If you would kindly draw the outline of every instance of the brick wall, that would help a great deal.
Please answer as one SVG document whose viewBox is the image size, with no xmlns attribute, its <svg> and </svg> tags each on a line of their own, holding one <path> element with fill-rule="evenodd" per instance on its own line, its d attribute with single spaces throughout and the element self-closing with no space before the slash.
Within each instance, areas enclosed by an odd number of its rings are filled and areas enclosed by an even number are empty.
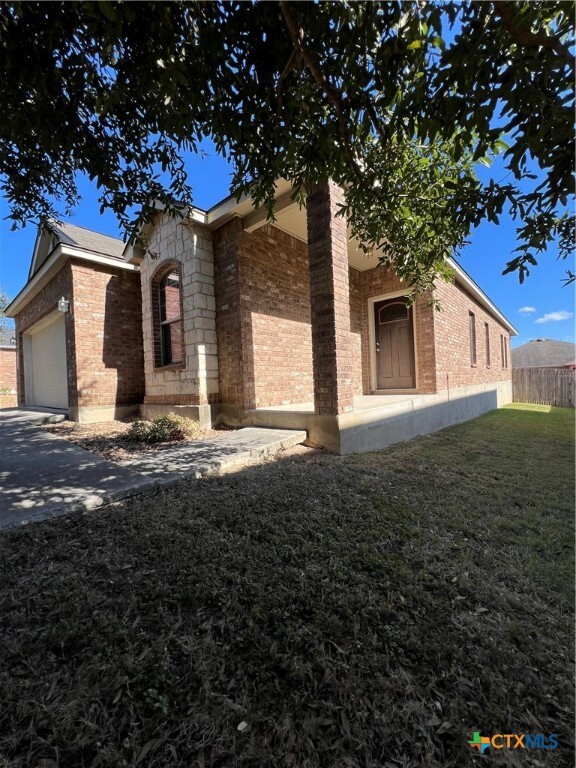
<svg viewBox="0 0 576 768">
<path fill-rule="evenodd" d="M 344 194 L 342 189 L 330 180 L 311 187 L 306 204 L 309 261 L 310 267 L 312 330 L 315 397 L 315 412 L 320 415 L 333 415 L 353 410 L 355 356 L 350 328 L 350 304 L 347 225 L 344 218 L 337 215 L 344 203 Z"/>
<path fill-rule="evenodd" d="M 233 219 L 214 233 L 215 292 L 221 402 L 249 408 L 313 401 L 313 388 L 309 278 L 306 245 L 269 224 L 251 234 L 243 231 L 241 219 Z M 461 386 L 508 379 L 510 373 L 503 372 L 500 363 L 500 332 L 509 340 L 508 333 L 459 287 L 441 283 L 435 293 L 444 306 L 444 312 L 437 312 L 430 304 L 430 294 L 417 295 L 414 305 L 415 357 L 418 392 L 432 393 L 446 388 L 446 373 L 450 374 L 450 386 Z M 353 394 L 372 392 L 369 327 L 369 299 L 409 289 L 390 268 L 381 266 L 361 272 L 349 267 L 350 323 Z M 468 322 L 469 305 L 476 308 L 478 366 L 476 370 L 469 367 Z M 492 362 L 490 370 L 485 367 L 484 321 L 490 325 Z"/>
<path fill-rule="evenodd" d="M 312 351 L 310 309 L 310 290 L 306 244 L 270 225 L 266 225 L 252 234 L 242 233 L 239 245 L 243 339 L 245 360 L 244 370 L 249 407 L 308 402 L 313 399 Z"/>
<path fill-rule="evenodd" d="M 434 292 L 442 307 L 442 311 L 434 313 L 436 348 L 436 372 L 439 390 L 468 386 L 491 382 L 507 381 L 511 380 L 509 341 L 509 331 L 490 314 L 458 283 L 450 284 L 440 280 Z M 470 333 L 469 312 L 474 312 L 476 332 L 476 365 L 472 367 L 470 359 Z M 508 368 L 502 368 L 500 335 L 504 336 L 507 352 Z M 485 324 L 488 324 L 490 343 L 490 367 L 487 366 Z"/>
<path fill-rule="evenodd" d="M 362 291 L 362 283 L 361 272 L 350 266 L 349 272 L 350 316 L 350 327 L 352 338 L 353 367 L 352 371 L 353 383 L 353 391 L 354 395 L 362 395 L 364 391 L 363 380 L 363 356 L 362 352 L 364 313 L 363 308 L 365 302 Z"/>
<path fill-rule="evenodd" d="M 17 352 L 16 347 L 0 347 L 0 390 L 16 391 L 17 378 L 16 375 L 16 360 Z"/>
<path fill-rule="evenodd" d="M 243 232 L 241 220 L 233 220 L 214 233 L 214 250 L 216 274 L 217 329 L 220 371 L 220 390 L 222 402 L 250 408 L 312 401 L 313 397 L 312 360 L 310 317 L 310 295 L 306 244 L 269 224 L 251 233 Z"/>
<path fill-rule="evenodd" d="M 218 356 L 215 319 L 214 274 L 211 232 L 189 220 L 162 215 L 158 220 L 149 239 L 149 249 L 157 258 L 146 255 L 140 266 L 142 291 L 142 314 L 146 389 L 145 404 L 195 405 L 218 402 Z M 182 313 L 185 358 L 182 364 L 159 366 L 157 356 L 157 312 L 152 295 L 152 281 L 171 264 L 179 265 L 181 281 Z"/>
<path fill-rule="evenodd" d="M 369 329 L 369 312 L 373 306 L 367 301 L 371 298 L 405 290 L 407 294 L 411 288 L 399 280 L 393 269 L 385 266 L 378 266 L 358 273 L 359 289 L 361 298 L 362 318 L 361 326 L 362 352 L 363 392 L 368 395 L 372 390 Z M 430 304 L 430 294 L 423 294 L 416 297 L 414 304 L 414 319 L 416 382 L 418 391 L 422 393 L 434 393 L 436 388 L 435 350 L 434 341 L 434 311 Z"/>
<path fill-rule="evenodd" d="M 72 260 L 71 265 L 73 287 L 70 313 L 74 323 L 78 398 L 76 407 L 83 408 L 102 406 L 127 406 L 142 403 L 144 392 L 140 279 L 137 273 L 89 263 L 79 260 Z"/>
<path fill-rule="evenodd" d="M 242 233 L 242 219 L 236 218 L 213 232 L 216 315 L 216 329 L 218 350 L 220 402 L 242 406 L 245 401 L 243 350 L 243 325 L 241 321 L 240 280 L 238 257 L 238 241 Z"/>
<path fill-rule="evenodd" d="M 71 300 L 72 295 L 72 274 L 70 262 L 66 262 L 54 276 L 42 289 L 15 317 L 16 331 L 18 340 L 17 377 L 18 401 L 21 405 L 27 404 L 24 376 L 24 347 L 22 339 L 22 335 L 38 322 L 57 308 L 58 300 L 63 296 Z M 67 312 L 65 317 L 66 339 L 68 394 L 69 407 L 77 406 L 76 381 L 76 360 L 74 343 L 75 337 L 74 326 L 71 312 Z M 27 397 L 32 397 L 30 392 Z"/>
</svg>

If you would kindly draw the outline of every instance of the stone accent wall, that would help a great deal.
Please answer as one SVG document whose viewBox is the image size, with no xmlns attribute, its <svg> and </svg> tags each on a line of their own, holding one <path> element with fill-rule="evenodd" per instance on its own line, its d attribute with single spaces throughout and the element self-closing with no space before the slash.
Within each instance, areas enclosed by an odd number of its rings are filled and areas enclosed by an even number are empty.
<svg viewBox="0 0 576 768">
<path fill-rule="evenodd" d="M 435 290 L 435 294 L 439 301 L 443 310 L 434 313 L 434 318 L 436 345 L 436 373 L 438 390 L 442 390 L 493 382 L 511 381 L 510 337 L 509 332 L 494 316 L 489 313 L 458 283 L 450 284 L 440 280 Z M 475 314 L 476 340 L 476 366 L 471 365 L 470 350 L 469 312 Z M 503 335 L 507 350 L 508 368 L 502 366 L 500 337 Z M 490 366 L 487 365 L 485 323 L 488 324 L 490 343 Z"/>
<path fill-rule="evenodd" d="M 17 351 L 16 347 L 8 346 L 10 347 L 0 347 L 0 390 L 9 390 L 11 393 L 16 391 L 17 387 L 16 362 Z"/>
<path fill-rule="evenodd" d="M 360 272 L 358 278 L 362 312 L 361 332 L 362 338 L 362 362 L 363 390 L 366 395 L 372 392 L 370 344 L 368 311 L 372 311 L 368 299 L 405 290 L 408 295 L 411 287 L 399 280 L 393 269 L 385 266 L 378 266 L 375 268 Z M 430 294 L 423 294 L 416 297 L 414 307 L 415 361 L 417 390 L 421 393 L 436 393 L 436 375 L 434 325 L 434 310 L 430 305 Z"/>
<path fill-rule="evenodd" d="M 77 406 L 79 410 L 79 420 L 83 420 L 81 410 L 107 406 L 123 407 L 137 405 L 142 402 L 144 391 L 140 281 L 138 273 L 73 259 L 71 263 L 72 281 L 72 299 L 69 313 L 74 322 L 75 342 Z"/>
<path fill-rule="evenodd" d="M 307 197 L 307 221 L 313 351 L 315 410 L 318 415 L 336 415 L 353 410 L 354 349 L 350 323 L 350 305 L 347 226 L 344 218 L 336 215 L 344 201 L 343 191 L 331 181 L 314 186 Z"/>
<path fill-rule="evenodd" d="M 157 222 L 149 239 L 149 249 L 157 258 L 146 255 L 140 266 L 142 290 L 142 312 L 145 378 L 146 385 L 145 404 L 199 405 L 218 401 L 218 359 L 215 316 L 214 270 L 211 232 L 194 222 L 162 215 Z M 155 316 L 152 299 L 151 282 L 158 270 L 165 269 L 170 262 L 180 264 L 185 358 L 183 365 L 158 366 L 155 354 Z"/>
<path fill-rule="evenodd" d="M 22 337 L 30 328 L 56 309 L 59 299 L 64 296 L 70 300 L 73 294 L 71 266 L 69 260 L 42 289 L 15 317 L 18 353 L 17 362 L 17 377 L 18 405 L 27 405 L 24 372 L 24 348 Z M 65 318 L 66 336 L 68 394 L 69 408 L 77 407 L 75 337 L 74 326 L 72 313 L 68 311 Z"/>
</svg>

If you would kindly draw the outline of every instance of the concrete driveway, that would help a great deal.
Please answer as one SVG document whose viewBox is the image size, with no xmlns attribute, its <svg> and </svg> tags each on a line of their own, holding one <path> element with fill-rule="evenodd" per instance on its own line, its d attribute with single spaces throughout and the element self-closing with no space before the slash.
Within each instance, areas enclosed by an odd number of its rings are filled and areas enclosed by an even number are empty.
<svg viewBox="0 0 576 768">
<path fill-rule="evenodd" d="M 133 469 L 117 465 L 41 429 L 40 424 L 59 419 L 54 413 L 5 409 L 0 411 L 0 530 L 78 510 L 90 510 L 110 501 L 154 489 L 156 483 L 151 479 L 143 476 Z"/>
<path fill-rule="evenodd" d="M 306 435 L 305 431 L 249 428 L 224 433 L 219 437 L 162 449 L 119 463 L 110 462 L 64 439 L 41 429 L 41 424 L 65 418 L 53 413 L 14 409 L 0 410 L 0 531 L 79 510 L 92 510 L 108 502 L 164 487 L 187 477 L 198 477 L 231 468 L 239 468 L 261 458 L 304 442 Z"/>
</svg>

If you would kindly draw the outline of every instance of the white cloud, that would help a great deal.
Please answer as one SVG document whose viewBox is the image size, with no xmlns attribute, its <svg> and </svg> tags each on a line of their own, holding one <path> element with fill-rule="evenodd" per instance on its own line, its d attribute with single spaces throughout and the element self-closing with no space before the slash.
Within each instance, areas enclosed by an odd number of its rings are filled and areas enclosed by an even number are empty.
<svg viewBox="0 0 576 768">
<path fill-rule="evenodd" d="M 536 308 L 529 306 L 526 306 L 519 308 L 518 312 L 523 315 L 527 315 L 536 311 Z"/>
<path fill-rule="evenodd" d="M 555 322 L 572 319 L 574 313 L 563 310 L 558 311 L 546 314 L 536 319 L 535 322 L 541 324 L 551 322 Z"/>
</svg>

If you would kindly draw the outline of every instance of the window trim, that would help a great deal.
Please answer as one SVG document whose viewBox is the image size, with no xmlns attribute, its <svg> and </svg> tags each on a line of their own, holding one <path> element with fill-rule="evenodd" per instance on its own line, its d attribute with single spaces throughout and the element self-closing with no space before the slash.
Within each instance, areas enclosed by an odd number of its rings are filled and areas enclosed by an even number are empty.
<svg viewBox="0 0 576 768">
<path fill-rule="evenodd" d="M 475 313 L 469 310 L 469 333 L 470 355 L 470 363 L 471 367 L 477 367 L 477 350 L 476 327 L 476 322 Z"/>
<path fill-rule="evenodd" d="M 152 307 L 153 357 L 154 363 L 154 370 L 180 370 L 185 368 L 185 348 L 184 337 L 183 314 L 182 276 L 181 263 L 172 261 L 160 265 L 150 280 Z M 161 310 L 162 304 L 161 293 L 164 281 L 173 273 L 178 274 L 179 304 L 179 316 L 165 320 L 161 320 Z M 163 329 L 178 322 L 181 326 L 181 360 L 174 362 L 165 362 L 164 337 Z"/>
<path fill-rule="evenodd" d="M 486 368 L 491 368 L 491 358 L 490 337 L 490 332 L 489 323 L 485 321 L 485 348 Z"/>
</svg>

